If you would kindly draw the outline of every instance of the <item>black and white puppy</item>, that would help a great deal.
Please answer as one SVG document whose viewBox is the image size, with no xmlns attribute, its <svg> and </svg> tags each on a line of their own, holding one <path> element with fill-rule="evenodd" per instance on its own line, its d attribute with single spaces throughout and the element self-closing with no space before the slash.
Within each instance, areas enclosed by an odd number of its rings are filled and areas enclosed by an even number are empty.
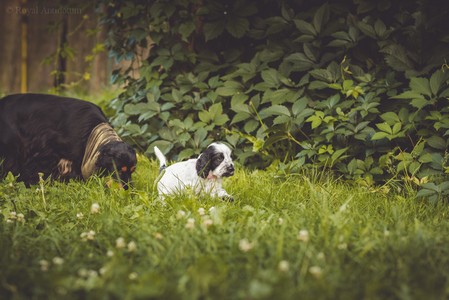
<svg viewBox="0 0 449 300">
<path fill-rule="evenodd" d="M 92 103 L 76 99 L 42 94 L 16 94 L 7 96 L 0 100 L 0 179 L 10 172 L 17 176 L 19 181 L 23 181 L 26 185 L 35 184 L 39 181 L 38 173 L 43 173 L 45 178 L 49 176 L 64 181 L 74 178 L 83 179 L 89 178 L 93 173 L 106 174 L 114 173 L 126 190 L 137 162 L 135 151 L 120 139 L 108 122 L 100 108 Z"/>
<path fill-rule="evenodd" d="M 231 157 L 231 149 L 223 143 L 211 143 L 204 152 L 200 154 L 198 158 L 176 163 L 167 167 L 166 158 L 158 148 L 154 147 L 155 153 L 160 163 L 160 171 L 162 175 L 157 184 L 159 195 L 167 195 L 181 192 L 187 188 L 191 188 L 196 193 L 206 193 L 213 197 L 218 197 L 231 201 L 234 199 L 222 188 L 222 178 L 234 175 L 234 164 Z"/>
</svg>

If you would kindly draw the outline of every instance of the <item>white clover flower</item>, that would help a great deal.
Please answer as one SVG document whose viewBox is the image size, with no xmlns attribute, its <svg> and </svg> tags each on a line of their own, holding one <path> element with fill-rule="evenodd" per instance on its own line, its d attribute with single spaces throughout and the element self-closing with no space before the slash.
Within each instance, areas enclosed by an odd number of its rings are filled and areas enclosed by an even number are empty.
<svg viewBox="0 0 449 300">
<path fill-rule="evenodd" d="M 278 224 L 281 225 L 284 223 L 284 219 L 283 218 L 279 218 L 278 220 Z"/>
<path fill-rule="evenodd" d="M 125 239 L 122 237 L 120 237 L 116 239 L 116 248 L 121 249 L 121 248 L 125 248 L 126 246 Z"/>
<path fill-rule="evenodd" d="M 279 262 L 278 266 L 278 270 L 282 272 L 284 272 L 284 273 L 289 271 L 289 262 L 285 260 L 283 260 Z"/>
<path fill-rule="evenodd" d="M 98 203 L 94 203 L 91 205 L 91 209 L 90 210 L 92 214 L 94 214 L 99 213 L 100 209 L 100 205 Z"/>
<path fill-rule="evenodd" d="M 299 240 L 306 243 L 307 242 L 308 242 L 310 238 L 308 230 L 304 229 L 303 229 L 299 231 L 297 238 Z"/>
<path fill-rule="evenodd" d="M 87 273 L 87 277 L 94 278 L 98 277 L 98 272 L 94 270 L 89 270 Z"/>
<path fill-rule="evenodd" d="M 88 277 L 88 270 L 84 269 L 86 268 L 82 268 L 78 270 L 78 275 L 81 277 Z"/>
<path fill-rule="evenodd" d="M 93 240 L 95 239 L 95 235 L 96 235 L 95 231 L 91 230 L 88 232 L 87 233 L 87 239 L 89 240 Z"/>
<path fill-rule="evenodd" d="M 136 280 L 138 278 L 138 274 L 135 272 L 133 272 L 129 274 L 128 278 L 131 280 Z"/>
<path fill-rule="evenodd" d="M 103 276 L 108 270 L 108 268 L 107 267 L 103 267 L 99 269 L 99 274 Z"/>
<path fill-rule="evenodd" d="M 17 221 L 20 222 L 24 223 L 25 222 L 25 218 L 23 214 L 22 213 L 18 213 L 20 214 L 17 214 Z"/>
<path fill-rule="evenodd" d="M 198 209 L 198 211 L 199 215 L 204 216 L 205 214 L 205 209 L 201 207 L 201 208 Z"/>
<path fill-rule="evenodd" d="M 190 217 L 187 221 L 187 222 L 185 226 L 185 228 L 189 229 L 193 229 L 195 226 L 195 219 L 191 218 Z"/>
<path fill-rule="evenodd" d="M 17 218 L 17 214 L 14 210 L 13 212 L 10 212 L 9 217 L 10 220 L 16 220 Z"/>
<path fill-rule="evenodd" d="M 76 218 L 79 219 L 83 219 L 84 218 L 84 214 L 80 212 L 76 214 Z"/>
<path fill-rule="evenodd" d="M 60 257 L 54 257 L 52 260 L 53 264 L 56 265 L 62 265 L 64 263 L 64 259 Z"/>
<path fill-rule="evenodd" d="M 96 235 L 95 231 L 91 230 L 88 232 L 84 232 L 80 234 L 80 236 L 83 240 L 84 241 L 93 240 L 95 239 L 95 235 Z"/>
<path fill-rule="evenodd" d="M 106 254 L 108 258 L 109 257 L 113 257 L 114 256 L 114 252 L 112 250 L 108 250 Z"/>
<path fill-rule="evenodd" d="M 127 247 L 129 252 L 134 252 L 137 248 L 137 244 L 133 241 L 132 241 L 128 243 Z"/>
<path fill-rule="evenodd" d="M 322 267 L 317 266 L 313 266 L 309 268 L 309 271 L 313 277 L 314 276 L 316 279 L 320 279 L 322 277 L 323 273 L 322 269 L 320 268 Z"/>
<path fill-rule="evenodd" d="M 247 252 L 253 249 L 254 245 L 253 243 L 250 243 L 246 238 L 239 241 L 239 249 L 243 252 Z"/>
<path fill-rule="evenodd" d="M 322 261 L 326 260 L 325 259 L 325 254 L 323 252 L 319 252 L 317 255 L 317 258 Z"/>
<path fill-rule="evenodd" d="M 212 219 L 208 218 L 207 218 L 203 220 L 203 226 L 207 228 L 208 227 L 212 226 L 213 224 L 213 223 Z"/>
<path fill-rule="evenodd" d="M 49 267 L 49 262 L 46 260 L 43 259 L 39 261 L 39 263 L 41 271 L 45 272 L 48 271 Z"/>
<path fill-rule="evenodd" d="M 186 212 L 182 210 L 179 210 L 177 213 L 176 217 L 178 218 L 176 219 L 180 219 L 185 217 L 186 216 Z"/>
<path fill-rule="evenodd" d="M 162 240 L 163 239 L 163 235 L 161 233 L 157 232 L 154 234 L 154 237 L 159 240 Z"/>
<path fill-rule="evenodd" d="M 348 246 L 347 245 L 346 243 L 341 243 L 336 247 L 340 250 L 346 250 Z"/>
</svg>

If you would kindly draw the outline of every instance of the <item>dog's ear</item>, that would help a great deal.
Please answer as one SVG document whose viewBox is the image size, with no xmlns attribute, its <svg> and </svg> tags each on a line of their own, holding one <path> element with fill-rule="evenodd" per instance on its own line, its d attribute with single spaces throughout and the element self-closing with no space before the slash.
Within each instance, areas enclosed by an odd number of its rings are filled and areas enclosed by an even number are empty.
<svg viewBox="0 0 449 300">
<path fill-rule="evenodd" d="M 95 163 L 96 168 L 102 172 L 107 171 L 105 172 L 111 173 L 114 171 L 116 166 L 114 166 L 113 153 L 112 146 L 109 142 L 109 144 L 102 145 L 99 149 L 100 154 L 99 155 L 97 160 Z"/>
<path fill-rule="evenodd" d="M 212 169 L 211 168 L 211 163 L 212 151 L 211 147 L 207 148 L 198 158 L 196 164 L 196 169 L 198 176 L 202 177 L 203 178 L 207 178 L 207 177 Z"/>
</svg>

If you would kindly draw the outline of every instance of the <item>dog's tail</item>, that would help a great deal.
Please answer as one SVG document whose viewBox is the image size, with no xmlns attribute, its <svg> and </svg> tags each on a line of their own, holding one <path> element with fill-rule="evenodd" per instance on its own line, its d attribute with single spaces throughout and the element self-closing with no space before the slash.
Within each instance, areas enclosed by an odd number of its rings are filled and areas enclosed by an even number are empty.
<svg viewBox="0 0 449 300">
<path fill-rule="evenodd" d="M 154 150 L 155 154 L 160 163 L 159 172 L 161 172 L 166 169 L 167 165 L 167 163 L 166 159 L 164 155 L 156 145 L 154 148 Z"/>
</svg>

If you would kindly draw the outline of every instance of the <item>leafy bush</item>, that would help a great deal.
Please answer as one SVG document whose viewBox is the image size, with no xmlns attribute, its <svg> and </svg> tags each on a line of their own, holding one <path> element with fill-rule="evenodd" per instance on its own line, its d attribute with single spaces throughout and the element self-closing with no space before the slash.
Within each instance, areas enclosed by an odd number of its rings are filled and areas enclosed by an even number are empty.
<svg viewBox="0 0 449 300">
<path fill-rule="evenodd" d="M 112 55 L 117 61 L 130 60 L 136 62 L 126 69 L 113 71 L 113 82 L 127 87 L 111 104 L 117 113 L 112 121 L 122 134 L 149 154 L 156 144 L 175 159 L 183 159 L 201 151 L 210 141 L 224 139 L 234 147 L 238 160 L 252 167 L 266 167 L 274 163 L 283 172 L 295 172 L 298 168 L 317 167 L 330 168 L 349 178 L 357 178 L 368 184 L 394 179 L 398 175 L 404 175 L 412 184 L 423 185 L 428 175 L 438 175 L 444 181 L 447 142 L 444 137 L 449 127 L 447 76 L 444 66 L 449 53 L 447 6 L 429 1 L 384 1 L 377 3 L 361 0 L 300 2 L 276 1 L 209 1 L 199 4 L 195 1 L 159 1 L 148 5 L 146 1 L 104 2 L 105 9 L 104 22 L 111 29 L 107 44 Z M 148 57 L 139 56 L 143 49 L 150 49 Z"/>
</svg>

